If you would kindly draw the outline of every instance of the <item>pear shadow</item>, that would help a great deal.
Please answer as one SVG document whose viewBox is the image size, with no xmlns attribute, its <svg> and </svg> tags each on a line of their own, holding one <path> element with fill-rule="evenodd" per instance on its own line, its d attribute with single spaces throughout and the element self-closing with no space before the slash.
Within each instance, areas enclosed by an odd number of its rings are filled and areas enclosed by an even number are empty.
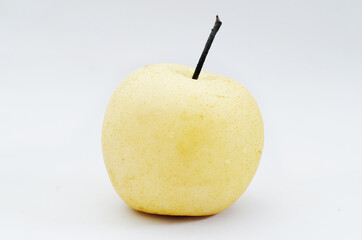
<svg viewBox="0 0 362 240">
<path fill-rule="evenodd" d="M 206 219 L 211 218 L 217 214 L 212 215 L 202 216 L 182 216 L 162 215 L 154 214 L 138 211 L 128 207 L 128 211 L 133 215 L 144 220 L 156 223 L 167 224 L 176 224 L 190 222 L 206 220 Z"/>
</svg>

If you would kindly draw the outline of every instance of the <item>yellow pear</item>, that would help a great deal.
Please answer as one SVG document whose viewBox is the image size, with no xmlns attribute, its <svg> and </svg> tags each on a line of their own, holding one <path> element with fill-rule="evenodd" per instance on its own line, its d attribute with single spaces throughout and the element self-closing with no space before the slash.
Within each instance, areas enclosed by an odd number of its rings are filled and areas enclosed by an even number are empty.
<svg viewBox="0 0 362 240">
<path fill-rule="evenodd" d="M 130 74 L 115 90 L 108 105 L 104 119 L 102 135 L 102 145 L 105 164 L 111 181 L 117 193 L 128 205 L 137 210 L 154 214 L 198 216 L 215 214 L 227 208 L 238 199 L 247 188 L 257 170 L 263 147 L 263 122 L 258 106 L 251 94 L 239 83 L 231 79 L 202 70 L 197 80 L 191 79 L 195 69 L 181 65 L 164 63 L 146 66 Z"/>
</svg>

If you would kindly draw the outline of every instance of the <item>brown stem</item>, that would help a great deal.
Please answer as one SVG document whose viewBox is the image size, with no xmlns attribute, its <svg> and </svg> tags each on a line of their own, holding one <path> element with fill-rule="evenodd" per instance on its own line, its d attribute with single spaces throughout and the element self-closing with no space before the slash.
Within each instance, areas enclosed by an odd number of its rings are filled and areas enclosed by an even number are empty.
<svg viewBox="0 0 362 240">
<path fill-rule="evenodd" d="M 199 60 L 196 68 L 192 77 L 192 79 L 193 79 L 197 80 L 198 78 L 204 63 L 207 55 L 214 39 L 216 34 L 221 26 L 222 24 L 217 14 L 215 24 L 210 34 L 203 51 Z"/>
</svg>

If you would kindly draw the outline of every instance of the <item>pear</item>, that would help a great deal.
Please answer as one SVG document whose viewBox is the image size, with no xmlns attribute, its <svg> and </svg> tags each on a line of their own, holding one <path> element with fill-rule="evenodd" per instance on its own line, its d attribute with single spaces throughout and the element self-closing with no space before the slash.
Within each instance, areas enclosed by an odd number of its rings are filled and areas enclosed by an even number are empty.
<svg viewBox="0 0 362 240">
<path fill-rule="evenodd" d="M 165 215 L 200 216 L 215 214 L 229 207 L 244 193 L 256 172 L 262 153 L 264 137 L 262 117 L 256 102 L 252 96 L 240 83 L 220 75 L 200 70 L 196 80 L 191 77 L 195 75 L 195 69 L 177 64 L 163 63 L 145 66 L 132 73 L 122 81 L 111 97 L 105 114 L 102 133 L 102 146 L 104 161 L 112 184 L 117 193 L 130 207 L 143 212 Z"/>
</svg>

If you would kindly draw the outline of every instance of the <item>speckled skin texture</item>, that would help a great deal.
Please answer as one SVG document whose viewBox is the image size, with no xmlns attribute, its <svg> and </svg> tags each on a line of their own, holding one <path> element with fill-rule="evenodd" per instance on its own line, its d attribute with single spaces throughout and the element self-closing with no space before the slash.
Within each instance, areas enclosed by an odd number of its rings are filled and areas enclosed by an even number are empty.
<svg viewBox="0 0 362 240">
<path fill-rule="evenodd" d="M 128 205 L 137 210 L 155 214 L 199 216 L 215 214 L 227 208 L 240 197 L 251 181 L 257 169 L 263 148 L 263 126 L 261 114 L 255 101 L 251 95 L 242 85 L 231 79 L 212 73 L 202 71 L 198 80 L 190 79 L 195 69 L 175 64 L 154 64 L 138 69 L 122 81 L 112 96 L 107 108 L 103 124 L 102 143 L 104 160 L 111 181 L 118 194 Z"/>
</svg>

